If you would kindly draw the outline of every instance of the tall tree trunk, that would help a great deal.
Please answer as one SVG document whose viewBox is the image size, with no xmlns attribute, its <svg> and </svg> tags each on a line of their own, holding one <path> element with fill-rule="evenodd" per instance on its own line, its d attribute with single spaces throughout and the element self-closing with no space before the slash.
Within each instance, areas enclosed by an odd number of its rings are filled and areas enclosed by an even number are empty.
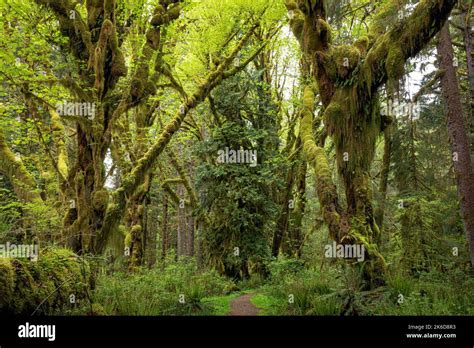
<svg viewBox="0 0 474 348">
<path fill-rule="evenodd" d="M 131 246 L 130 269 L 133 269 L 143 264 L 144 258 L 146 241 L 145 240 L 147 234 L 146 227 L 146 216 L 145 216 L 147 196 L 151 186 L 152 174 L 146 174 L 145 176 L 143 185 L 141 185 L 139 190 L 133 195 L 128 203 L 129 208 L 126 220 L 128 229 L 131 234 Z"/>
<path fill-rule="evenodd" d="M 471 28 L 471 24 L 470 7 L 467 3 L 462 8 L 461 17 L 463 32 L 462 32 L 464 47 L 465 45 L 466 56 L 467 70 L 469 85 L 470 92 L 469 105 L 468 105 L 470 113 L 469 114 L 469 119 L 471 143 L 471 161 L 474 156 L 474 59 L 473 38 L 473 34 Z"/>
<path fill-rule="evenodd" d="M 191 179 L 189 179 L 193 177 L 194 170 L 193 172 L 193 162 L 190 161 L 188 164 L 188 176 L 184 178 L 187 186 L 188 186 L 187 191 L 190 198 L 190 203 L 191 203 L 188 207 L 188 220 L 187 218 L 188 223 L 187 244 L 187 256 L 194 256 L 194 252 L 195 246 L 194 248 L 195 238 L 195 225 L 196 221 L 193 215 L 193 211 L 197 202 L 195 198 L 195 194 L 194 189 L 191 185 Z"/>
<path fill-rule="evenodd" d="M 417 191 L 419 190 L 418 175 L 416 155 L 415 139 L 416 137 L 416 125 L 413 119 L 413 115 L 410 115 L 409 121 L 410 127 L 409 151 L 410 175 L 414 190 Z"/>
<path fill-rule="evenodd" d="M 109 196 L 107 191 L 104 187 L 104 163 L 105 154 L 93 140 L 89 139 L 87 134 L 79 124 L 77 127 L 77 158 L 74 170 L 70 172 L 68 179 L 69 187 L 72 187 L 69 205 L 69 209 L 64 224 L 64 234 L 69 237 L 69 245 L 76 253 L 84 253 L 91 252 L 95 249 L 96 237 L 96 232 L 102 228 L 108 204 Z"/>
<path fill-rule="evenodd" d="M 149 212 L 147 209 L 146 213 L 147 219 L 146 217 L 147 225 L 146 229 L 148 232 L 147 241 L 148 239 L 147 248 L 147 259 L 148 267 L 150 268 L 154 266 L 156 262 L 157 256 L 157 241 L 158 227 L 155 219 L 151 219 L 149 215 L 151 214 L 153 217 L 155 209 L 151 208 Z"/>
<path fill-rule="evenodd" d="M 201 269 L 203 265 L 204 262 L 203 257 L 202 235 L 203 231 L 203 221 L 200 219 L 198 219 L 197 226 L 197 234 L 196 238 L 197 244 L 196 243 L 197 250 L 196 254 L 197 260 L 197 265 L 199 269 Z"/>
<path fill-rule="evenodd" d="M 167 251 L 170 243 L 169 239 L 168 226 L 168 196 L 165 192 L 163 195 L 163 202 L 162 207 L 163 211 L 163 215 L 161 223 L 162 239 L 162 252 L 161 257 L 163 261 L 166 257 Z"/>
<path fill-rule="evenodd" d="M 286 186 L 281 199 L 281 209 L 280 213 L 279 218 L 276 225 L 273 237 L 272 250 L 272 255 L 276 257 L 279 253 L 280 248 L 282 244 L 283 239 L 287 235 L 288 231 L 290 208 L 290 204 L 294 204 L 294 199 L 291 197 L 294 180 L 294 164 L 287 170 Z M 289 201 L 292 200 L 292 202 Z"/>
<path fill-rule="evenodd" d="M 180 200 L 177 207 L 178 224 L 177 233 L 177 257 L 185 255 L 186 251 L 186 237 L 187 233 L 186 214 L 186 208 L 184 200 L 184 190 L 183 185 L 179 184 L 178 187 L 177 193 Z"/>
<path fill-rule="evenodd" d="M 382 168 L 381 173 L 379 190 L 380 198 L 380 203 L 378 208 L 376 211 L 376 221 L 379 228 L 381 232 L 382 230 L 386 200 L 388 184 L 388 179 L 390 167 L 391 158 L 392 142 L 392 126 L 388 124 L 384 131 L 384 150 Z M 380 243 L 382 238 L 377 241 Z"/>
<path fill-rule="evenodd" d="M 189 214 L 187 218 L 187 232 L 186 251 L 186 255 L 189 256 L 194 256 L 194 234 L 195 220 L 192 214 L 191 208 L 189 208 Z"/>
<path fill-rule="evenodd" d="M 461 101 L 461 96 L 456 72 L 453 66 L 453 60 L 454 54 L 448 25 L 444 25 L 439 35 L 439 42 L 437 46 L 439 65 L 444 72 L 441 81 L 442 92 L 446 107 L 448 132 L 453 154 L 454 166 L 458 189 L 458 197 L 460 202 L 461 214 L 468 243 L 471 263 L 474 267 L 474 174 L 470 154 L 470 147 L 464 119 Z"/>
<path fill-rule="evenodd" d="M 306 189 L 306 182 L 307 166 L 306 162 L 299 163 L 298 169 L 296 183 L 297 194 L 295 208 L 293 212 L 290 227 L 290 233 L 291 249 L 292 255 L 296 255 L 297 257 L 301 257 L 302 249 L 303 245 L 302 222 L 306 205 L 306 199 L 305 195 Z"/>
</svg>

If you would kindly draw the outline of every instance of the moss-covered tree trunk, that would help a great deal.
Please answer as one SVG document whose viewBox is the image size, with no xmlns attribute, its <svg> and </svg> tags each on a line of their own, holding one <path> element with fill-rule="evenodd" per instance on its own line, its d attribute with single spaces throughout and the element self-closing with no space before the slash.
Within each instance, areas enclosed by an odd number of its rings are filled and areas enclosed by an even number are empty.
<svg viewBox="0 0 474 348">
<path fill-rule="evenodd" d="M 186 217 L 186 206 L 184 200 L 184 190 L 183 185 L 179 184 L 177 192 L 178 196 L 180 200 L 177 207 L 177 219 L 178 223 L 177 230 L 177 257 L 181 256 L 186 255 L 187 228 Z"/>
<path fill-rule="evenodd" d="M 272 255 L 276 257 L 279 253 L 284 238 L 288 236 L 289 221 L 290 213 L 290 207 L 293 207 L 294 203 L 292 198 L 292 194 L 294 182 L 294 176 L 295 166 L 293 165 L 286 171 L 285 189 L 284 189 L 280 199 L 281 199 L 280 204 L 281 208 L 278 220 L 275 229 L 273 236 L 272 247 Z"/>
<path fill-rule="evenodd" d="M 378 251 L 376 241 L 379 237 L 379 230 L 375 221 L 372 203 L 372 186 L 369 172 L 374 155 L 376 140 L 383 128 L 381 119 L 377 92 L 379 87 L 389 80 L 395 81 L 403 76 L 405 60 L 416 55 L 441 28 L 457 0 L 427 0 L 419 3 L 411 15 L 387 30 L 384 26 L 375 26 L 369 31 L 369 35 L 354 40 L 354 45 L 332 45 L 331 28 L 327 22 L 324 0 L 287 0 L 286 5 L 291 14 L 290 24 L 306 58 L 312 62 L 312 74 L 317 86 L 306 86 L 301 123 L 301 130 L 306 154 L 309 161 L 313 164 L 317 179 L 317 190 L 324 217 L 332 238 L 342 243 L 364 244 L 366 252 L 366 260 L 362 266 L 367 285 L 376 286 L 383 283 L 384 260 Z M 314 107 L 314 91 L 317 91 L 324 108 L 324 120 L 327 130 L 335 145 L 338 171 L 344 184 L 348 211 L 343 212 L 338 202 L 338 196 L 331 178 L 324 150 L 317 145 L 312 134 L 312 115 Z M 397 8 L 399 2 L 393 1 L 386 5 Z"/>
<path fill-rule="evenodd" d="M 474 57 L 473 36 L 474 31 L 471 26 L 472 20 L 471 22 L 472 1 L 470 5 L 466 0 L 460 4 L 461 10 L 461 16 L 460 16 L 462 28 L 462 34 L 464 47 L 466 55 L 467 74 L 468 76 L 469 88 L 470 94 L 469 92 L 470 99 L 468 107 L 470 112 L 469 114 L 468 121 L 470 126 L 471 148 L 471 157 L 474 161 Z"/>
<path fill-rule="evenodd" d="M 392 125 L 388 125 L 384 131 L 384 151 L 381 170 L 380 175 L 380 182 L 379 187 L 380 201 L 379 206 L 376 211 L 376 221 L 382 234 L 382 229 L 384 217 L 386 199 L 387 193 L 389 172 L 390 170 L 391 157 L 392 147 Z M 379 244 L 382 240 L 382 236 L 380 236 Z"/>
<path fill-rule="evenodd" d="M 163 197 L 162 210 L 161 231 L 162 252 L 161 257 L 163 261 L 166 257 L 169 246 L 169 242 L 168 221 L 168 198 L 167 194 L 164 194 Z"/>
<path fill-rule="evenodd" d="M 305 211 L 306 203 L 306 199 L 305 195 L 306 191 L 306 183 L 307 165 L 304 161 L 303 163 L 298 163 L 298 166 L 296 176 L 296 190 L 295 205 L 294 209 L 291 213 L 291 222 L 289 226 L 289 233 L 290 255 L 292 256 L 301 257 L 302 250 L 303 244 L 303 231 L 302 227 L 303 217 Z"/>
<path fill-rule="evenodd" d="M 68 201 L 68 213 L 64 222 L 64 228 L 65 234 L 69 239 L 69 246 L 78 253 L 91 252 L 94 248 L 95 235 L 97 230 L 101 229 L 108 202 L 108 191 L 103 187 L 105 182 L 104 175 L 104 167 L 103 163 L 105 155 L 82 127 L 78 124 L 77 131 L 77 160 L 75 165 L 68 178 L 69 186 L 72 190 L 65 191 L 70 193 Z"/>
<path fill-rule="evenodd" d="M 143 183 L 131 198 L 128 203 L 128 210 L 126 220 L 126 226 L 131 236 L 130 257 L 130 261 L 129 268 L 133 270 L 137 267 L 142 265 L 144 261 L 146 237 L 147 234 L 145 217 L 147 196 L 151 186 L 152 176 L 151 174 L 146 174 Z"/>
</svg>

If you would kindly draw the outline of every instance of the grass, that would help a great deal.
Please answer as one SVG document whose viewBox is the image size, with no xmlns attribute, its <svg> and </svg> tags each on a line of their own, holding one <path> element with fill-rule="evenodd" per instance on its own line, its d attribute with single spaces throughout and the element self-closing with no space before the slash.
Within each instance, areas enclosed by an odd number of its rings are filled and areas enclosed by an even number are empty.
<svg viewBox="0 0 474 348">
<path fill-rule="evenodd" d="M 276 315 L 281 314 L 281 309 L 287 305 L 282 300 L 275 297 L 260 293 L 251 298 L 251 303 L 255 305 L 260 310 L 259 315 L 263 316 L 268 315 Z"/>
<path fill-rule="evenodd" d="M 230 306 L 230 302 L 237 297 L 241 296 L 241 293 L 234 293 L 224 296 L 215 296 L 203 298 L 201 301 L 209 309 L 205 312 L 201 314 L 206 315 L 224 316 L 229 314 L 231 309 Z"/>
</svg>

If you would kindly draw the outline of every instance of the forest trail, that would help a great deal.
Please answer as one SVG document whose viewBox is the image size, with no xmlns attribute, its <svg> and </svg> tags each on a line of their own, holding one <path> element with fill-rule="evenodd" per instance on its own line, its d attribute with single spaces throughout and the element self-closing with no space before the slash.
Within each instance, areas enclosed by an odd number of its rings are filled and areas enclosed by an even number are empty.
<svg viewBox="0 0 474 348">
<path fill-rule="evenodd" d="M 251 303 L 251 299 L 254 294 L 246 294 L 235 299 L 231 301 L 230 306 L 231 304 L 231 310 L 228 316 L 257 316 L 260 310 L 256 306 Z"/>
</svg>

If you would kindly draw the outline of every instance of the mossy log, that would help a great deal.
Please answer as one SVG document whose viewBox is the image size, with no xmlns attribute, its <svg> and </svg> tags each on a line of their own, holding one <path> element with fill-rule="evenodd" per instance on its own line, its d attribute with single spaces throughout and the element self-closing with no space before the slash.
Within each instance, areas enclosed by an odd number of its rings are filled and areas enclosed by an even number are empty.
<svg viewBox="0 0 474 348">
<path fill-rule="evenodd" d="M 0 314 L 30 315 L 34 313 L 47 315 L 63 312 L 87 300 L 89 291 L 94 287 L 94 276 L 88 263 L 79 258 L 68 249 L 50 249 L 40 252 L 37 261 L 15 258 L 0 258 Z M 75 298 L 72 304 L 71 298 Z"/>
</svg>

